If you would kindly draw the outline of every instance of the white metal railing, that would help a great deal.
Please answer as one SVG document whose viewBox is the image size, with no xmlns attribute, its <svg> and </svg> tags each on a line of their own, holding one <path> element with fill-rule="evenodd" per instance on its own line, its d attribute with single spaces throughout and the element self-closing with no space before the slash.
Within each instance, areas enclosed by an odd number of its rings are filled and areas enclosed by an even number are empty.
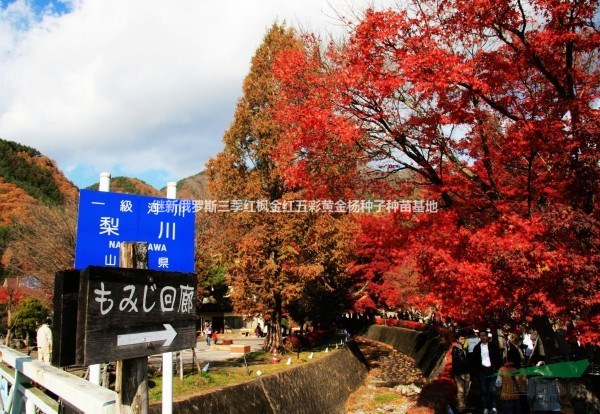
<svg viewBox="0 0 600 414">
<path fill-rule="evenodd" d="M 48 364 L 34 359 L 11 348 L 0 345 L 0 377 L 5 386 L 0 386 L 0 412 L 13 414 L 42 412 L 47 413 L 59 413 L 59 402 L 50 397 L 37 387 L 43 388 L 56 395 L 59 399 L 79 411 L 86 413 L 111 414 L 117 412 L 116 405 L 116 393 L 112 391 L 61 370 Z"/>
</svg>

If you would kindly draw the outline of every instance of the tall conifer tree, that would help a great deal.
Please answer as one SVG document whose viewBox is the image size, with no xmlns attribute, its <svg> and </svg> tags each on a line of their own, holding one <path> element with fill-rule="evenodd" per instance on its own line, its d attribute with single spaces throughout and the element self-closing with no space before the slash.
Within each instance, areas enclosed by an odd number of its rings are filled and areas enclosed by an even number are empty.
<svg viewBox="0 0 600 414">
<path fill-rule="evenodd" d="M 269 333 L 264 348 L 269 351 L 281 347 L 281 321 L 287 306 L 295 305 L 309 296 L 307 287 L 322 286 L 326 293 L 341 300 L 340 312 L 343 308 L 344 266 L 349 250 L 352 228 L 349 217 L 330 214 L 272 212 L 274 207 L 303 196 L 299 189 L 285 185 L 280 175 L 278 166 L 272 156 L 279 143 L 279 126 L 272 120 L 270 112 L 279 89 L 271 72 L 274 56 L 280 51 L 301 47 L 294 30 L 275 24 L 269 30 L 252 60 L 251 69 L 243 84 L 243 97 L 239 100 L 231 127 L 224 135 L 225 148 L 208 163 L 209 183 L 211 192 L 216 199 L 230 201 L 230 206 L 247 200 L 245 211 L 224 213 L 218 216 L 218 234 L 212 242 L 220 245 L 231 289 L 230 295 L 236 311 L 247 316 L 260 316 L 265 320 Z M 270 211 L 259 211 L 257 200 L 268 203 Z"/>
</svg>

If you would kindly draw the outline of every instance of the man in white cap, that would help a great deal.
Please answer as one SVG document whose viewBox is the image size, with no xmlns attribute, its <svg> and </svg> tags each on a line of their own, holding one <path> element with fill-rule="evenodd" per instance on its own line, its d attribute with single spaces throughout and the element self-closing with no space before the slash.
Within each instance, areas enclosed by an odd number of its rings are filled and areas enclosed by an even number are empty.
<svg viewBox="0 0 600 414">
<path fill-rule="evenodd" d="M 49 363 L 51 362 L 52 342 L 52 332 L 49 326 L 50 321 L 48 317 L 37 330 L 37 335 L 38 359 L 44 362 Z"/>
</svg>

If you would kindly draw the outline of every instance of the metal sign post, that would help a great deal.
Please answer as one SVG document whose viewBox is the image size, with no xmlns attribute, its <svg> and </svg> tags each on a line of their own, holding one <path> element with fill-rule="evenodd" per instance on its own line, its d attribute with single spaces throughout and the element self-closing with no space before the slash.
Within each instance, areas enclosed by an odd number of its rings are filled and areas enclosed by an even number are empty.
<svg viewBox="0 0 600 414">
<path fill-rule="evenodd" d="M 172 414 L 173 400 L 173 352 L 167 352 L 162 354 L 162 414 Z M 176 182 L 169 182 L 167 185 L 167 199 L 176 199 Z"/>
<path fill-rule="evenodd" d="M 89 366 L 89 379 L 93 384 L 100 385 L 101 379 L 100 381 L 101 376 L 102 366 L 99 364 L 94 364 Z M 99 186 L 99 191 L 104 192 L 110 192 L 110 184 L 111 174 L 107 172 L 100 173 Z M 72 358 L 75 358 L 75 355 L 73 354 Z"/>
<path fill-rule="evenodd" d="M 109 192 L 111 174 L 101 173 L 99 191 L 81 190 L 79 208 L 76 249 L 75 270 L 58 272 L 55 284 L 55 313 L 60 317 L 58 335 L 61 339 L 57 361 L 59 365 L 90 364 L 90 381 L 99 382 L 99 362 L 145 360 L 147 355 L 163 353 L 163 365 L 165 373 L 170 368 L 171 372 L 163 382 L 163 409 L 166 414 L 172 411 L 172 351 L 192 348 L 196 346 L 195 317 L 196 276 L 192 273 L 195 267 L 195 211 L 192 201 L 175 199 L 176 183 L 168 183 L 167 199 Z M 147 247 L 144 266 L 147 270 L 143 274 L 134 269 L 137 265 L 117 262 L 128 256 L 123 253 L 123 246 L 130 246 L 132 241 L 139 241 Z M 121 381 L 131 374 L 133 381 L 142 368 L 128 369 L 120 362 L 122 368 Z"/>
</svg>

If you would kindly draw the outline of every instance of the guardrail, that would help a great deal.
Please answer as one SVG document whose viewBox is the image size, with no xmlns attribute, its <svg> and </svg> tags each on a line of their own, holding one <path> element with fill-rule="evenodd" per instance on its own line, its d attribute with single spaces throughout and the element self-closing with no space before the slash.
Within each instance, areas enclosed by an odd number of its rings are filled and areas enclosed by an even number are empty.
<svg viewBox="0 0 600 414">
<path fill-rule="evenodd" d="M 59 413 L 61 402 L 75 410 L 84 413 L 110 414 L 117 412 L 115 392 L 92 383 L 45 363 L 34 359 L 11 348 L 0 345 L 0 376 L 7 387 L 2 391 L 8 391 L 8 395 L 0 399 L 0 412 L 13 414 L 42 412 L 47 413 Z M 40 387 L 57 396 L 58 400 L 50 397 Z"/>
</svg>

